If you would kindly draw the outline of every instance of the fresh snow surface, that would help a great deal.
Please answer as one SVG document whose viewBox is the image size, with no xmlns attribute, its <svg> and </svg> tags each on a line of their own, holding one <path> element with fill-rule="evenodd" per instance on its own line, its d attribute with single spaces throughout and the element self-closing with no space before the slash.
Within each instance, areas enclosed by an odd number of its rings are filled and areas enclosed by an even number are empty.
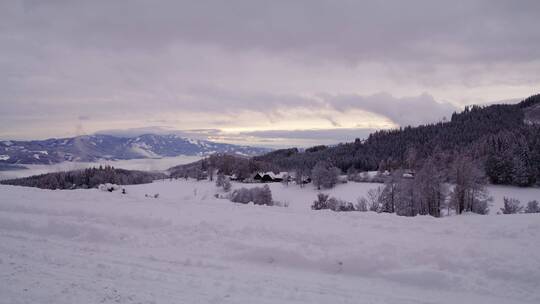
<svg viewBox="0 0 540 304">
<path fill-rule="evenodd" d="M 49 165 L 31 165 L 25 164 L 24 166 L 28 168 L 24 170 L 18 170 L 0 171 L 0 180 L 23 177 L 53 172 L 74 170 L 87 168 L 102 165 L 110 165 L 119 168 L 132 170 L 155 171 L 163 171 L 173 166 L 190 163 L 200 160 L 203 157 L 197 156 L 177 156 L 175 157 L 167 157 L 152 159 L 111 160 L 105 160 L 97 162 L 65 162 Z"/>
<path fill-rule="evenodd" d="M 274 199 L 290 202 L 290 208 L 234 204 L 227 200 L 213 198 L 219 190 L 211 182 L 167 181 L 144 185 L 126 186 L 127 194 L 103 192 L 96 189 L 52 191 L 0 185 L 0 303 L 327 303 L 540 303 L 540 214 L 479 216 L 475 215 L 454 216 L 438 219 L 427 216 L 409 218 L 388 214 L 351 212 L 313 211 L 309 207 L 317 192 L 308 186 L 302 189 L 292 185 L 270 184 Z M 348 183 L 328 192 L 349 200 L 376 185 Z M 146 197 L 157 193 L 160 198 Z M 245 186 L 233 183 L 234 188 Z"/>
</svg>

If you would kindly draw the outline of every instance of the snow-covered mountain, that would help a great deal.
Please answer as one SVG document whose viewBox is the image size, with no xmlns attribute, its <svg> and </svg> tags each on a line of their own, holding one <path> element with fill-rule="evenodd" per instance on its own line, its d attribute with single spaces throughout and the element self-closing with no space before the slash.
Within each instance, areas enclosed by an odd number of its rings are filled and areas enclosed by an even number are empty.
<svg viewBox="0 0 540 304">
<path fill-rule="evenodd" d="M 198 140 L 181 137 L 177 135 L 164 135 L 146 134 L 135 137 L 119 137 L 108 135 L 87 135 L 68 138 L 26 141 L 0 141 L 0 164 L 51 164 L 66 161 L 95 161 L 103 159 L 109 160 L 172 157 L 182 155 L 205 155 L 215 153 L 227 153 L 250 156 L 266 153 L 270 149 L 219 143 L 203 140 Z"/>
</svg>

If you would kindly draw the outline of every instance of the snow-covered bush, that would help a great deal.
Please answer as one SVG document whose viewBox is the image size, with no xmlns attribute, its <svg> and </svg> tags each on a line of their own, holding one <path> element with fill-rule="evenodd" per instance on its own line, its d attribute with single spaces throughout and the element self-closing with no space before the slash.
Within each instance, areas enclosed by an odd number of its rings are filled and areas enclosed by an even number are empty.
<svg viewBox="0 0 540 304">
<path fill-rule="evenodd" d="M 475 213 L 483 215 L 487 215 L 489 212 L 489 202 L 492 200 L 490 199 L 488 200 L 481 200 L 475 203 L 472 208 L 472 212 Z"/>
<path fill-rule="evenodd" d="M 327 201 L 329 197 L 329 195 L 323 193 L 319 193 L 317 196 L 317 200 L 312 203 L 311 209 L 316 210 L 327 209 Z"/>
<path fill-rule="evenodd" d="M 233 191 L 233 192 L 230 199 L 232 202 L 246 204 L 252 201 L 252 199 L 250 189 L 246 188 L 241 188 Z"/>
<path fill-rule="evenodd" d="M 227 177 L 223 182 L 222 186 L 224 191 L 227 192 L 229 192 L 230 191 L 232 186 L 231 187 L 231 183 L 229 179 Z"/>
<path fill-rule="evenodd" d="M 270 189 L 268 185 L 264 185 L 263 187 L 256 187 L 248 189 L 249 188 L 241 188 L 232 192 L 230 200 L 233 202 L 246 204 L 250 202 L 259 205 L 265 205 L 272 206 L 273 204 L 272 194 Z"/>
<path fill-rule="evenodd" d="M 258 205 L 265 205 L 272 206 L 273 204 L 272 194 L 270 189 L 268 185 L 264 185 L 263 187 L 259 187 L 253 188 L 251 190 L 252 194 L 253 202 Z"/>
<path fill-rule="evenodd" d="M 523 209 L 519 200 L 512 198 L 503 197 L 504 205 L 504 206 L 501 210 L 503 214 L 511 214 L 520 213 Z"/>
<path fill-rule="evenodd" d="M 355 211 L 354 205 L 350 202 L 344 201 L 333 197 L 329 198 L 328 194 L 319 193 L 316 200 L 313 203 L 311 207 L 313 210 L 317 210 L 328 209 L 335 211 Z"/>
<path fill-rule="evenodd" d="M 382 187 L 378 187 L 374 189 L 370 189 L 367 194 L 368 198 L 369 206 L 368 205 L 369 211 L 380 212 L 381 210 L 381 201 L 383 189 Z"/>
<path fill-rule="evenodd" d="M 527 206 L 525 210 L 525 213 L 540 213 L 540 207 L 538 201 L 534 200 L 529 202 L 528 202 Z"/>
<path fill-rule="evenodd" d="M 216 180 L 216 186 L 218 187 L 222 187 L 224 185 L 225 179 L 225 175 L 221 173 L 218 173 Z"/>
<path fill-rule="evenodd" d="M 332 197 L 327 202 L 328 209 L 335 211 L 354 211 L 354 205 L 350 202 L 349 202 Z"/>
<path fill-rule="evenodd" d="M 227 177 L 225 177 L 225 175 L 221 173 L 218 173 L 216 180 L 216 187 L 222 187 L 225 192 L 229 192 L 230 191 L 232 186 L 229 178 Z"/>
<path fill-rule="evenodd" d="M 361 212 L 365 212 L 368 211 L 368 202 L 366 198 L 364 197 L 360 197 L 359 199 L 358 197 L 357 203 L 355 207 L 356 210 Z"/>
<path fill-rule="evenodd" d="M 120 186 L 116 185 L 117 184 L 106 183 L 104 184 L 100 184 L 98 187 L 98 188 L 100 191 L 111 192 L 115 191 L 120 190 Z"/>
</svg>

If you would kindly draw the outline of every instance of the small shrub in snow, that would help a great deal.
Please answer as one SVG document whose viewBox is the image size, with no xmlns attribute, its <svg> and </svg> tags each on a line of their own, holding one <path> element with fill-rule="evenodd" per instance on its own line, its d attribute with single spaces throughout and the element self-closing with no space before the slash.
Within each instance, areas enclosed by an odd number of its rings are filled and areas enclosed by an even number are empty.
<svg viewBox="0 0 540 304">
<path fill-rule="evenodd" d="M 327 200 L 325 208 L 322 209 L 327 209 L 334 210 L 338 209 L 341 202 L 337 199 L 333 197 L 332 197 Z"/>
<path fill-rule="evenodd" d="M 328 194 L 319 193 L 316 200 L 313 203 L 311 207 L 313 210 L 317 210 L 328 209 L 335 211 L 354 211 L 354 205 L 350 202 L 345 201 L 337 199 L 333 197 L 329 198 Z"/>
<path fill-rule="evenodd" d="M 353 204 L 349 202 L 332 197 L 327 201 L 328 209 L 335 211 L 353 211 L 355 210 Z"/>
<path fill-rule="evenodd" d="M 249 203 L 252 199 L 251 196 L 250 189 L 245 188 L 242 188 L 234 190 L 231 196 L 231 201 L 237 203 L 241 203 L 245 204 Z"/>
<path fill-rule="evenodd" d="M 369 211 L 380 212 L 381 210 L 381 205 L 382 191 L 383 193 L 382 187 L 378 187 L 375 189 L 370 189 L 367 194 L 368 198 L 369 206 L 368 205 Z"/>
<path fill-rule="evenodd" d="M 268 185 L 264 185 L 263 187 L 256 187 L 248 189 L 246 188 L 241 188 L 232 192 L 230 200 L 233 202 L 246 204 L 252 202 L 257 205 L 266 205 L 271 206 L 273 205 L 272 194 L 270 189 Z"/>
<path fill-rule="evenodd" d="M 368 211 L 368 202 L 366 198 L 365 197 L 362 197 L 358 198 L 356 206 L 355 205 L 357 211 L 364 212 Z"/>
<path fill-rule="evenodd" d="M 525 213 L 540 213 L 540 207 L 538 201 L 534 200 L 529 202 L 528 202 L 527 206 L 525 210 Z"/>
<path fill-rule="evenodd" d="M 223 182 L 223 186 L 222 184 L 223 189 L 225 192 L 229 192 L 230 191 L 232 186 L 231 187 L 231 183 L 229 179 L 227 177 Z"/>
<path fill-rule="evenodd" d="M 478 201 L 472 208 L 472 212 L 475 213 L 483 215 L 487 215 L 489 212 L 489 204 L 490 200 L 480 200 L 482 201 Z"/>
<path fill-rule="evenodd" d="M 520 201 L 516 199 L 504 197 L 503 199 L 504 203 L 504 206 L 501 210 L 503 214 L 513 214 L 521 212 L 523 208 L 524 207 L 520 206 Z"/>
<path fill-rule="evenodd" d="M 223 186 L 225 181 L 225 177 L 223 173 L 219 173 L 217 176 L 216 181 L 216 185 L 217 187 L 221 187 Z"/>
<path fill-rule="evenodd" d="M 112 192 L 120 189 L 119 185 L 108 183 L 104 184 L 100 184 L 98 187 L 99 190 L 101 191 Z"/>
<path fill-rule="evenodd" d="M 316 210 L 327 209 L 327 201 L 329 197 L 329 195 L 323 193 L 319 193 L 317 196 L 317 200 L 312 203 L 311 209 Z"/>
</svg>

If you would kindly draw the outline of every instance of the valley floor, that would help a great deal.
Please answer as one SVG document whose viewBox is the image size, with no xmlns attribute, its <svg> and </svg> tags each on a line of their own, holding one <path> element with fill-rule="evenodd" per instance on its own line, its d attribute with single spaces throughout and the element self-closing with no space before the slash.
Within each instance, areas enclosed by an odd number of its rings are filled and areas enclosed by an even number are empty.
<svg viewBox="0 0 540 304">
<path fill-rule="evenodd" d="M 317 192 L 310 188 L 299 189 L 295 186 L 271 185 L 275 200 L 288 201 L 289 208 L 232 204 L 227 200 L 214 198 L 217 188 L 211 182 L 177 181 L 162 181 L 146 185 L 128 186 L 126 195 L 95 190 L 52 191 L 0 185 L 0 303 L 400 303 L 540 303 L 540 214 L 528 214 L 492 216 L 466 215 L 437 219 L 426 216 L 408 218 L 387 214 L 351 212 L 313 211 L 308 208 Z M 332 190 L 336 196 L 352 200 L 376 185 L 351 183 Z M 536 196 L 540 190 L 531 189 L 514 195 L 523 199 Z M 503 188 L 495 188 L 494 193 L 505 193 Z M 146 197 L 158 193 L 158 198 Z"/>
</svg>

